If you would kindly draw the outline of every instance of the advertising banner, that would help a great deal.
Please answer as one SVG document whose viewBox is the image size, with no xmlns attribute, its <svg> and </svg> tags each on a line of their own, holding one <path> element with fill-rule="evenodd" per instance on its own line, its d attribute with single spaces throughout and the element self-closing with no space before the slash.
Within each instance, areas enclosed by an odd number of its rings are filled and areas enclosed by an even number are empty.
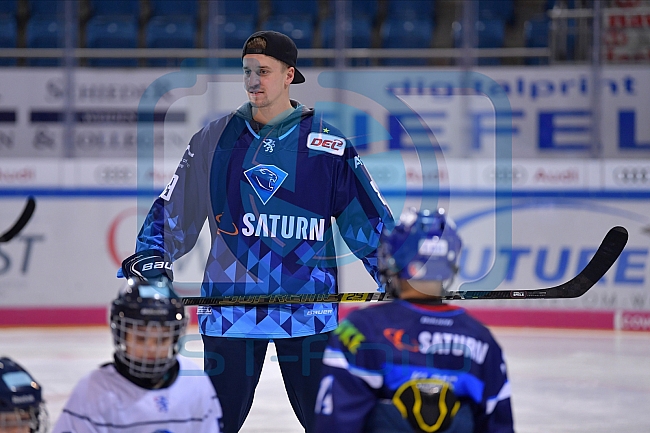
<svg viewBox="0 0 650 433">
<path fill-rule="evenodd" d="M 480 68 L 463 78 L 461 71 L 449 69 L 423 70 L 355 70 L 342 74 L 313 69 L 305 71 L 307 84 L 292 86 L 291 96 L 310 107 L 316 106 L 337 122 L 350 137 L 358 137 L 355 143 L 361 154 L 391 150 L 413 151 L 413 141 L 419 133 L 434 136 L 436 144 L 431 150 L 442 151 L 448 157 L 487 157 L 493 150 L 495 133 L 511 136 L 513 156 L 517 158 L 593 158 L 592 140 L 597 131 L 601 142 L 600 157 L 650 157 L 650 123 L 642 121 L 650 108 L 650 67 L 629 65 L 624 67 L 611 65 L 601 69 L 600 83 L 593 83 L 591 69 L 577 66 L 522 68 Z M 152 142 L 157 156 L 166 155 L 177 160 L 193 134 L 210 121 L 230 112 L 246 100 L 241 77 L 231 69 L 216 73 L 190 69 L 181 71 L 155 69 L 131 70 L 105 70 L 79 69 L 75 71 L 71 105 L 73 113 L 67 124 L 64 109 L 66 103 L 63 72 L 57 68 L 29 69 L 3 68 L 0 72 L 0 157 L 135 157 L 139 123 L 153 122 Z M 510 109 L 508 123 L 495 128 L 494 109 L 486 95 L 507 95 Z M 386 110 L 381 98 L 401 100 L 405 109 Z M 71 123 L 74 127 L 73 141 L 64 143 L 64 133 Z M 600 91 L 598 111 L 593 108 L 595 88 Z M 456 83 L 464 79 L 461 89 Z"/>
<path fill-rule="evenodd" d="M 614 3 L 620 7 L 605 9 L 603 14 L 604 46 L 605 61 L 612 63 L 622 63 L 647 62 L 650 58 L 650 2 L 643 0 L 624 1 L 619 0 Z"/>
<path fill-rule="evenodd" d="M 462 304 L 489 323 L 510 326 L 564 326 L 584 328 L 647 330 L 650 308 L 648 240 L 650 229 L 650 123 L 642 121 L 650 108 L 650 71 L 646 68 L 604 68 L 600 120 L 595 119 L 590 105 L 592 88 L 589 71 L 583 68 L 543 68 L 481 69 L 460 87 L 456 71 L 381 71 L 364 85 L 362 74 L 335 75 L 312 70 L 305 73 L 312 87 L 292 86 L 292 97 L 320 110 L 350 138 L 396 216 L 409 207 L 444 207 L 456 222 L 464 244 L 455 289 L 464 284 L 480 285 L 496 262 L 505 270 L 498 277 L 498 290 L 521 290 L 547 287 L 566 282 L 583 268 L 611 226 L 626 226 L 631 238 L 619 260 L 598 284 L 582 298 L 571 300 L 466 301 Z M 73 142 L 64 142 L 66 124 L 60 71 L 6 69 L 0 72 L 0 231 L 15 221 L 27 195 L 37 196 L 37 211 L 21 235 L 0 247 L 0 325 L 94 323 L 106 321 L 105 308 L 122 283 L 114 276 L 122 260 L 133 252 L 139 221 L 171 178 L 192 135 L 206 123 L 233 110 L 245 100 L 240 77 L 155 70 L 121 72 L 81 70 L 75 74 Z M 193 251 L 174 264 L 178 290 L 185 296 L 196 296 L 211 239 L 205 229 Z M 375 285 L 358 261 L 342 260 L 341 291 L 374 291 Z M 152 156 L 144 165 L 138 156 L 138 139 L 147 125 L 153 125 Z M 599 128 L 602 148 L 601 158 L 593 158 L 593 128 Z M 510 106 L 506 113 L 493 102 L 505 95 Z"/>
</svg>

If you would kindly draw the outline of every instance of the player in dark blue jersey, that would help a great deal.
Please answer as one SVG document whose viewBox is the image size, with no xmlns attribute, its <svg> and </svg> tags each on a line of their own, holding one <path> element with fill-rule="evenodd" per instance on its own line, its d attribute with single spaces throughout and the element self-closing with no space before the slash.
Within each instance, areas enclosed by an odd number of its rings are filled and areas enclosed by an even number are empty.
<svg viewBox="0 0 650 433">
<path fill-rule="evenodd" d="M 400 300 L 352 312 L 333 333 L 325 353 L 321 384 L 316 405 L 317 432 L 394 432 L 513 433 L 513 425 L 510 400 L 510 386 L 501 349 L 487 328 L 473 318 L 462 308 L 442 303 L 439 297 L 457 271 L 456 262 L 461 249 L 461 242 L 452 223 L 441 210 L 436 212 L 423 211 L 406 214 L 393 230 L 383 232 L 378 252 L 380 273 L 388 282 L 387 290 Z"/>
<path fill-rule="evenodd" d="M 207 217 L 212 238 L 211 250 L 207 259 L 202 288 L 202 296 L 294 294 L 329 294 L 339 292 L 333 232 L 334 219 L 344 241 L 380 285 L 376 261 L 376 249 L 383 226 L 392 224 L 391 213 L 351 143 L 337 129 L 323 121 L 322 115 L 289 98 L 289 86 L 306 80 L 296 67 L 297 48 L 290 38 L 279 33 L 266 31 L 254 34 L 247 40 L 242 53 L 245 89 L 250 100 L 229 115 L 210 123 L 193 137 L 171 181 L 153 205 L 138 236 L 135 254 L 124 261 L 121 272 L 127 277 L 156 278 L 163 274 L 173 279 L 172 263 L 193 248 Z M 205 367 L 220 397 L 224 411 L 225 433 L 237 432 L 249 412 L 269 341 L 274 340 L 289 400 L 302 425 L 310 432 L 323 352 L 330 332 L 337 327 L 337 304 L 315 304 L 250 307 L 198 307 L 199 328 L 204 340 Z"/>
</svg>

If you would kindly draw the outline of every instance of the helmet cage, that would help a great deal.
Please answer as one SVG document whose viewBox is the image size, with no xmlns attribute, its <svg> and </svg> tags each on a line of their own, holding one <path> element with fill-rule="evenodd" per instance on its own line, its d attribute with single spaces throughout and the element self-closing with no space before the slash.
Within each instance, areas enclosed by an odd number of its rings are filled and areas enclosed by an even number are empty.
<svg viewBox="0 0 650 433">
<path fill-rule="evenodd" d="M 15 408 L 11 411 L 0 411 L 0 429 L 18 428 L 25 427 L 29 428 L 30 433 L 44 433 L 48 431 L 49 425 L 49 415 L 46 409 L 45 404 L 41 402 L 37 406 L 33 406 L 26 408 Z"/>
<path fill-rule="evenodd" d="M 49 416 L 42 398 L 42 390 L 40 386 L 26 370 L 9 358 L 2 357 L 0 361 L 0 429 L 28 427 L 31 433 L 46 432 L 49 428 Z"/>
<path fill-rule="evenodd" d="M 159 379 L 176 363 L 175 356 L 178 352 L 179 339 L 185 332 L 188 321 L 183 304 L 171 287 L 171 282 L 167 280 L 151 282 L 129 279 L 126 287 L 113 302 L 111 307 L 110 322 L 116 358 L 128 368 L 128 373 L 138 379 Z"/>
<path fill-rule="evenodd" d="M 185 332 L 187 324 L 187 316 L 179 320 L 163 321 L 148 321 L 118 315 L 112 319 L 111 325 L 116 356 L 128 369 L 129 373 L 134 377 L 142 379 L 156 379 L 161 377 L 175 364 L 175 356 L 178 352 L 178 343 L 180 338 Z M 156 350 L 152 351 L 143 350 L 145 355 L 139 356 L 133 352 L 133 347 L 129 350 L 128 344 L 135 345 L 140 341 L 155 341 Z M 159 348 L 167 347 L 165 353 Z M 148 357 L 150 351 L 152 356 Z"/>
</svg>

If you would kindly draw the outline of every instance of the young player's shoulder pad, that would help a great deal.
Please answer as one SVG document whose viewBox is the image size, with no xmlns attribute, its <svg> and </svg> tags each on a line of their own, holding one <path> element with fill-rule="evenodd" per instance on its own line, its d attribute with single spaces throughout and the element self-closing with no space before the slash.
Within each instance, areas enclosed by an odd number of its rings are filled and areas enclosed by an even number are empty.
<svg viewBox="0 0 650 433">
<path fill-rule="evenodd" d="M 370 304 L 364 308 L 356 309 L 350 312 L 345 319 L 352 323 L 359 328 L 366 328 L 370 329 L 374 328 L 378 320 L 384 319 L 387 312 L 386 308 L 390 303 L 378 303 L 376 304 Z"/>
</svg>

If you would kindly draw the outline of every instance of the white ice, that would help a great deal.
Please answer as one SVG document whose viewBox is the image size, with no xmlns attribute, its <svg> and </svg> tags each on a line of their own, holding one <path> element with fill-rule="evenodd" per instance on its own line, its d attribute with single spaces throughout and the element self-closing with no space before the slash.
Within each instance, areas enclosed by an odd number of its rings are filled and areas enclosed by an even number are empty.
<svg viewBox="0 0 650 433">
<path fill-rule="evenodd" d="M 520 433 L 578 432 L 593 433 L 647 433 L 650 429 L 650 333 L 494 328 L 494 333 L 506 353 L 513 395 L 512 399 L 516 431 Z M 85 328 L 0 328 L 0 356 L 9 356 L 26 367 L 43 387 L 52 422 L 56 421 L 73 387 L 82 376 L 98 366 L 112 359 L 112 344 L 108 327 Z M 270 344 L 262 376 L 250 414 L 241 431 L 247 433 L 297 433 L 303 431 L 296 419 L 285 394 L 278 365 L 274 360 L 275 350 Z M 195 340 L 185 346 L 185 354 L 201 367 L 201 341 Z"/>
</svg>

